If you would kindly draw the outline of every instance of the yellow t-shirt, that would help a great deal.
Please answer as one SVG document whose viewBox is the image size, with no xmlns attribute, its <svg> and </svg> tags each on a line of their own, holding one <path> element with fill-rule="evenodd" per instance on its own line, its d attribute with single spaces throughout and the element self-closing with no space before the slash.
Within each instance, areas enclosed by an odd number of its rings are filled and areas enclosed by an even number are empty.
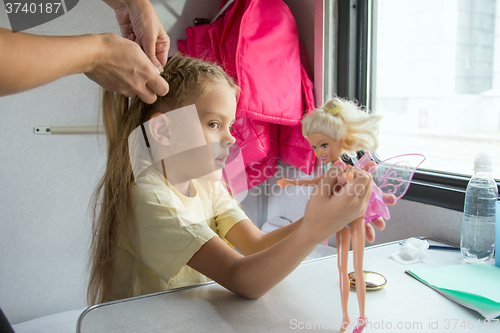
<svg viewBox="0 0 500 333">
<path fill-rule="evenodd" d="M 211 182 L 191 180 L 190 186 L 196 190 L 192 197 L 187 197 L 178 192 L 160 173 L 152 169 L 144 176 L 137 179 L 133 189 L 134 206 L 136 230 L 131 240 L 119 236 L 111 294 L 112 299 L 121 299 L 210 281 L 210 279 L 186 265 L 195 253 L 212 237 L 217 236 L 223 239 L 227 233 L 235 224 L 244 219 L 249 219 L 220 182 Z"/>
</svg>

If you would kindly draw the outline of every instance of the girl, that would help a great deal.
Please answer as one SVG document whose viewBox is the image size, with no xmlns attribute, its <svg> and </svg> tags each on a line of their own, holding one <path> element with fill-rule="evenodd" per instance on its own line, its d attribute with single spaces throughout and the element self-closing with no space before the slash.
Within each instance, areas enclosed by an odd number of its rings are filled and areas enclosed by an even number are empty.
<svg viewBox="0 0 500 333">
<path fill-rule="evenodd" d="M 305 117 L 302 122 L 303 135 L 308 139 L 317 157 L 323 164 L 332 163 L 345 169 L 346 165 L 339 159 L 343 152 L 352 157 L 356 156 L 356 150 L 375 151 L 378 145 L 377 135 L 381 116 L 364 112 L 353 102 L 335 98 L 328 102 L 319 109 Z M 343 314 L 343 322 L 340 331 L 344 332 L 350 323 L 347 308 L 349 289 L 349 282 L 347 265 L 350 237 L 352 237 L 355 275 L 357 287 L 365 284 L 363 273 L 363 261 L 364 245 L 366 236 L 365 225 L 363 217 L 359 217 L 337 233 L 336 237 L 338 250 L 338 263 L 340 279 L 341 299 Z M 361 332 L 366 324 L 366 318 L 364 309 L 366 288 L 356 288 L 360 313 L 360 317 L 356 327 L 353 332 Z M 302 186 L 308 186 L 317 185 L 325 175 L 309 180 L 291 180 L 283 178 L 277 184 L 282 187 L 297 185 Z M 351 176 L 350 172 L 355 168 L 351 168 L 341 177 L 339 183 L 344 185 Z M 391 195 L 385 195 L 383 199 L 387 204 L 395 204 L 395 197 Z M 370 162 L 367 166 L 367 171 L 373 166 L 375 162 Z M 380 218 L 372 222 L 380 223 Z"/>
<path fill-rule="evenodd" d="M 149 106 L 136 97 L 129 104 L 127 97 L 105 91 L 103 102 L 103 117 L 108 144 L 108 154 L 106 170 L 94 195 L 95 204 L 90 261 L 90 277 L 88 289 L 88 301 L 90 305 L 199 283 L 212 279 L 228 289 L 244 297 L 254 299 L 263 295 L 295 269 L 317 245 L 363 214 L 367 206 L 371 185 L 371 175 L 361 170 L 354 170 L 354 179 L 345 187 L 351 189 L 340 194 L 332 191 L 337 182 L 335 167 L 319 182 L 317 190 L 310 196 L 303 219 L 265 235 L 249 220 L 236 202 L 219 182 L 193 179 L 173 185 L 162 166 L 168 164 L 162 160 L 142 173 L 134 180 L 127 138 L 133 130 L 156 117 L 167 116 L 170 111 L 194 104 L 196 108 L 205 140 L 211 147 L 216 143 L 224 150 L 235 142 L 230 130 L 235 117 L 238 88 L 220 67 L 187 57 L 173 56 L 168 59 L 162 76 L 170 86 L 169 93 Z M 367 188 L 364 193 L 355 194 L 355 186 Z M 188 174 L 190 169 L 181 166 L 177 168 Z M 224 240 L 233 245 L 241 254 L 233 250 Z M 192 179 L 200 176 L 194 173 Z"/>
</svg>

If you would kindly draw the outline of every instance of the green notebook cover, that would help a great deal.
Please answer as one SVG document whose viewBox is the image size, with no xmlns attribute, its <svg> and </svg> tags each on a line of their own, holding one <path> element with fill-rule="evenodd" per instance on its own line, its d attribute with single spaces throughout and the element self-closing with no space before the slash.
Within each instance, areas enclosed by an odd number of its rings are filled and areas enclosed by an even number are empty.
<svg viewBox="0 0 500 333">
<path fill-rule="evenodd" d="M 407 270 L 406 273 L 410 275 L 452 300 L 462 305 L 478 312 L 487 319 L 492 319 L 500 316 L 500 267 L 489 264 L 465 264 L 463 265 L 456 265 L 437 268 L 420 268 Z"/>
</svg>

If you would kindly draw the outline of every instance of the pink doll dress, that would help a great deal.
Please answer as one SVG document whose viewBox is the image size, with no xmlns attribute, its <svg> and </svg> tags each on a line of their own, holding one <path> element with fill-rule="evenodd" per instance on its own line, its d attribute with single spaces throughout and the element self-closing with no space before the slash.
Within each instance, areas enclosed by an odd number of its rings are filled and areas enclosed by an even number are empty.
<svg viewBox="0 0 500 333">
<path fill-rule="evenodd" d="M 394 195 L 395 200 L 399 200 L 406 192 L 411 182 L 411 180 L 417 168 L 426 158 L 420 154 L 405 154 L 390 158 L 381 162 L 370 170 L 373 176 L 372 187 L 372 191 L 366 211 L 363 217 L 366 223 L 369 223 L 380 216 L 387 221 L 390 217 L 390 213 L 383 199 L 384 193 Z M 371 160 L 372 154 L 367 152 L 353 167 L 364 168 L 367 163 Z"/>
<path fill-rule="evenodd" d="M 366 223 L 370 223 L 375 219 L 379 217 L 386 219 L 386 220 L 390 218 L 390 214 L 388 208 L 383 200 L 383 192 L 373 181 L 372 186 L 372 192 L 368 204 L 367 209 L 363 217 Z"/>
</svg>

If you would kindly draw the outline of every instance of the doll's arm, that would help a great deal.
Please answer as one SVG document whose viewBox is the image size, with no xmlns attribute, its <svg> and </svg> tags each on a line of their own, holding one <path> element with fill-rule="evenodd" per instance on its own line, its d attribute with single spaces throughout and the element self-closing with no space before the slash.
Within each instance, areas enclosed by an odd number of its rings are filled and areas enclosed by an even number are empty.
<svg viewBox="0 0 500 333">
<path fill-rule="evenodd" d="M 296 186 L 316 186 L 324 176 L 324 174 L 316 178 L 308 180 L 291 180 L 286 178 L 282 178 L 278 180 L 277 185 L 281 187 Z"/>
</svg>

